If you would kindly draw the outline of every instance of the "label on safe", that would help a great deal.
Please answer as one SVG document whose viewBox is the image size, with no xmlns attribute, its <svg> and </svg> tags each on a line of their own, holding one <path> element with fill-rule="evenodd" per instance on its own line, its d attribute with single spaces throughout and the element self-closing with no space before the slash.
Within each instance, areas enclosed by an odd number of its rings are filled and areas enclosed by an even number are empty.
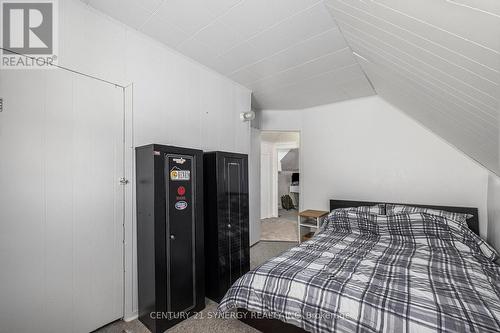
<svg viewBox="0 0 500 333">
<path fill-rule="evenodd" d="M 173 167 L 170 172 L 170 179 L 174 181 L 186 181 L 190 180 L 190 170 L 182 170 L 177 167 Z"/>
<path fill-rule="evenodd" d="M 175 209 L 179 210 L 183 210 L 187 208 L 188 205 L 186 201 L 179 201 L 175 203 Z"/>
<path fill-rule="evenodd" d="M 182 158 L 173 158 L 173 161 L 178 164 L 184 164 L 186 161 L 186 159 L 185 159 L 181 157 Z"/>
</svg>

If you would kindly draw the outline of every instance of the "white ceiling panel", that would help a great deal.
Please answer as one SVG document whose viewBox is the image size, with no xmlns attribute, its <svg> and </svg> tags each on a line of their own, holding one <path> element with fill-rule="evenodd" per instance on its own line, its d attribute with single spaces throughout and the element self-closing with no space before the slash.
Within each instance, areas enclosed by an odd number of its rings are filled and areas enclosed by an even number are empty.
<svg viewBox="0 0 500 333">
<path fill-rule="evenodd" d="M 256 62 L 261 59 L 260 54 L 263 51 L 258 49 L 253 45 L 248 42 L 244 42 L 239 44 L 224 55 L 220 56 L 220 60 L 223 64 L 223 74 L 231 73 L 252 63 Z"/>
<path fill-rule="evenodd" d="M 230 74 L 229 77 L 230 78 L 235 81 L 245 86 L 247 86 L 254 82 L 259 80 L 260 76 L 254 72 L 244 68 Z"/>
<path fill-rule="evenodd" d="M 499 153 L 500 71 L 500 17 L 497 13 L 500 8 L 494 1 L 440 0 L 378 0 L 364 1 L 326 0 L 327 7 L 339 26 L 348 44 L 352 48 L 378 94 L 494 172 L 500 173 Z"/>
<path fill-rule="evenodd" d="M 179 46 L 182 42 L 188 38 L 188 35 L 184 32 L 170 23 L 168 21 L 157 15 L 153 15 L 142 25 L 141 30 L 148 35 L 165 44 L 170 47 L 175 48 Z"/>
<path fill-rule="evenodd" d="M 482 12 L 486 14 L 496 16 L 500 16 L 500 2 L 493 0 L 446 0 L 453 4 L 465 7 L 471 10 L 478 11 Z"/>
<path fill-rule="evenodd" d="M 309 78 L 300 82 L 274 88 L 273 89 L 254 93 L 254 102 L 259 109 L 261 106 L 257 104 L 262 103 L 269 109 L 298 109 L 331 103 L 330 99 L 333 96 L 336 100 L 340 101 L 353 98 L 373 95 L 373 90 L 367 80 L 362 81 L 364 74 L 357 64 L 346 67 L 317 75 Z"/>
<path fill-rule="evenodd" d="M 117 7 L 118 3 L 123 5 L 126 7 L 130 7 L 139 6 L 146 9 L 150 12 L 152 12 L 157 9 L 163 0 L 143 0 L 139 1 L 133 0 L 81 0 L 87 4 L 91 4 L 92 7 L 96 8 L 105 12 L 111 11 L 115 11 L 119 10 Z"/>
<path fill-rule="evenodd" d="M 483 32 L 487 31 L 498 24 L 496 17 L 477 11 L 473 11 L 465 7 L 452 5 L 448 1 L 424 0 L 415 1 L 411 0 L 378 0 L 370 2 L 370 8 L 376 12 L 383 13 L 392 17 L 395 23 L 404 26 L 411 27 L 411 30 L 421 30 L 427 33 L 428 38 L 438 38 L 445 42 L 456 38 L 475 45 L 484 49 L 498 52 L 500 49 L 500 40 L 493 34 L 486 34 Z M 446 18 L 443 20 L 443 13 L 446 13 Z M 464 22 L 472 22 L 472 24 L 464 24 Z"/>
<path fill-rule="evenodd" d="M 304 80 L 324 73 L 326 68 L 332 70 L 349 66 L 352 68 L 359 69 L 356 60 L 352 57 L 352 53 L 349 48 L 345 48 L 328 54 L 288 69 L 277 74 L 249 84 L 250 89 L 255 93 L 266 91 L 272 91 L 272 89 L 292 84 L 299 83 Z M 342 78 L 346 75 L 344 72 Z"/>
<path fill-rule="evenodd" d="M 243 37 L 235 30 L 230 28 L 224 24 L 220 22 L 212 22 L 212 23 L 197 33 L 194 39 L 199 42 L 210 47 L 217 56 L 226 53 L 243 40 Z M 186 41 L 189 43 L 192 39 Z"/>
<path fill-rule="evenodd" d="M 391 54 L 380 51 L 374 46 L 368 46 L 362 42 L 353 38 L 351 44 L 354 50 L 362 54 L 366 54 L 370 51 L 370 60 L 382 66 L 398 72 L 410 81 L 418 85 L 419 89 L 428 90 L 433 94 L 436 94 L 441 99 L 445 99 L 448 105 L 452 105 L 458 111 L 462 111 L 465 115 L 469 115 L 472 120 L 489 125 L 498 118 L 494 108 L 485 107 L 485 104 L 476 103 L 476 100 L 469 99 L 462 93 L 451 85 L 447 85 L 436 79 L 435 76 L 419 71 L 417 67 L 413 67 L 396 57 L 392 57 Z"/>
<path fill-rule="evenodd" d="M 219 19 L 224 23 L 240 32 L 246 38 L 250 38 L 268 29 L 282 21 L 300 12 L 321 1 L 317 0 L 244 0 L 232 8 L 224 15 Z"/>
<path fill-rule="evenodd" d="M 201 62 L 210 67 L 217 66 L 215 65 L 220 63 L 217 61 L 218 57 L 217 50 L 201 42 L 196 39 L 190 39 L 180 43 L 176 49 L 181 53 L 191 58 L 196 61 Z"/>
<path fill-rule="evenodd" d="M 296 92 L 298 92 L 296 87 L 301 87 L 305 90 L 323 90 L 327 91 L 330 90 L 334 91 L 333 85 L 339 88 L 345 83 L 360 80 L 364 77 L 364 74 L 357 64 L 343 67 L 327 72 L 322 72 L 309 76 L 304 80 L 290 82 L 285 84 L 281 84 L 270 87 L 254 92 L 254 96 L 265 95 L 271 96 L 273 99 L 277 99 L 279 95 L 292 89 Z M 300 98 L 300 94 L 295 98 L 296 102 Z M 339 91 L 346 92 L 342 89 L 337 89 Z M 324 86 L 321 86 L 320 83 L 324 83 Z"/>
<path fill-rule="evenodd" d="M 409 70 L 418 72 L 427 77 L 433 81 L 440 82 L 450 90 L 455 91 L 471 103 L 484 106 L 496 113 L 495 109 L 497 102 L 495 95 L 498 86 L 491 82 L 480 79 L 476 77 L 465 77 L 463 80 L 455 71 L 449 72 L 442 69 L 439 65 L 423 61 L 422 59 L 384 42 L 374 37 L 370 34 L 357 29 L 346 23 L 344 26 L 344 33 L 351 42 L 355 42 L 385 55 L 393 61 L 405 67 Z"/>
<path fill-rule="evenodd" d="M 367 87 L 371 94 L 375 93 L 364 75 L 352 75 L 351 71 L 355 70 L 361 74 L 361 69 L 334 20 L 322 0 L 148 0 L 143 2 L 128 0 L 92 0 L 89 4 L 111 16 L 145 33 L 187 56 L 209 67 L 251 89 L 255 87 L 260 94 L 267 96 L 276 91 L 286 91 L 288 86 L 293 86 L 293 99 L 289 99 L 285 94 L 280 93 L 282 105 L 278 96 L 272 98 L 272 108 L 277 109 L 288 108 L 294 100 L 302 107 L 317 105 L 324 102 L 330 103 L 349 98 L 365 96 Z M 350 65 L 350 71 L 337 71 L 335 80 L 345 82 L 346 86 L 335 90 L 328 86 L 315 85 L 318 91 L 313 94 L 307 84 L 302 84 L 321 74 L 329 75 L 332 71 Z M 271 108 L 265 102 L 255 98 L 254 108 Z M 301 93 L 300 87 L 309 88 Z M 313 100 L 316 95 L 319 101 Z"/>
<path fill-rule="evenodd" d="M 207 25 L 215 19 L 216 15 L 209 10 L 206 5 L 211 1 L 199 0 L 166 0 L 160 5 L 155 14 L 157 16 L 175 26 L 188 35 L 191 36 Z"/>
<path fill-rule="evenodd" d="M 112 12 L 114 13 L 113 17 L 118 20 L 136 29 L 140 28 L 145 21 L 151 16 L 154 10 L 154 6 L 148 3 L 139 5 L 137 1 L 131 0 L 90 0 L 89 4 L 95 8 L 107 13 Z"/>
<path fill-rule="evenodd" d="M 289 68 L 294 67 L 314 59 L 318 57 L 318 55 L 324 55 L 347 47 L 343 36 L 337 28 L 333 28 L 322 33 L 314 36 L 294 45 L 260 61 L 250 65 L 246 68 L 262 77 L 273 75 Z"/>
<path fill-rule="evenodd" d="M 205 0 L 201 0 L 205 3 L 203 5 L 213 14 L 216 16 L 222 15 L 223 14 L 230 9 L 238 4 L 242 2 L 242 0 L 211 0 L 209 1 Z"/>
<path fill-rule="evenodd" d="M 364 3 L 360 1 L 352 2 L 343 1 L 327 0 L 328 7 L 332 10 L 337 21 L 351 22 L 366 32 L 370 32 L 402 49 L 407 49 L 420 57 L 432 57 L 437 58 L 444 62 L 448 62 L 458 68 L 468 71 L 473 75 L 477 75 L 485 78 L 493 82 L 500 83 L 500 74 L 494 70 L 498 65 L 498 58 L 489 52 L 485 55 L 483 49 L 461 40 L 462 44 L 449 47 L 445 45 L 446 41 L 441 41 L 437 42 L 430 39 L 417 30 L 410 30 L 393 23 L 384 17 L 380 17 L 366 10 Z M 492 29 L 484 33 L 494 33 L 494 26 Z M 481 57 L 485 62 L 480 61 Z"/>
<path fill-rule="evenodd" d="M 320 3 L 270 28 L 264 33 L 258 35 L 250 39 L 249 43 L 259 51 L 261 57 L 266 57 L 288 48 L 304 40 L 333 28 L 336 26 L 329 14 L 325 9 L 323 3 Z"/>
</svg>

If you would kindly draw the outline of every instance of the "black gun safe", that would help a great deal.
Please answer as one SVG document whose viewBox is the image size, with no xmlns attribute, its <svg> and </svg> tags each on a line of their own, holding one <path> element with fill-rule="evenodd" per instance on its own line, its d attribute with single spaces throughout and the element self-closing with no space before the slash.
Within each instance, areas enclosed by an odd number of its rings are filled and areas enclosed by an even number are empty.
<svg viewBox="0 0 500 333">
<path fill-rule="evenodd" d="M 247 155 L 223 152 L 209 152 L 204 154 L 205 237 L 205 276 L 207 297 L 215 301 L 219 302 L 233 283 L 241 276 L 249 271 L 249 219 L 248 196 L 248 159 Z"/>
<path fill-rule="evenodd" d="M 203 191 L 203 151 L 154 144 L 136 148 L 137 223 L 138 288 L 139 319 L 154 333 L 162 332 L 205 307 L 204 270 Z"/>
</svg>

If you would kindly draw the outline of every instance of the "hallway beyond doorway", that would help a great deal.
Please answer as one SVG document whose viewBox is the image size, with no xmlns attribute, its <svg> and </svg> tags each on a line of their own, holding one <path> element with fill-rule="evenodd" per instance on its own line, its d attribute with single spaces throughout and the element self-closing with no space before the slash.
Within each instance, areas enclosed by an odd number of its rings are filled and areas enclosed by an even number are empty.
<svg viewBox="0 0 500 333">
<path fill-rule="evenodd" d="M 261 220 L 261 241 L 287 241 L 298 242 L 297 227 L 298 210 L 294 209 L 289 210 L 279 209 L 279 217 L 275 218 L 267 218 Z"/>
</svg>

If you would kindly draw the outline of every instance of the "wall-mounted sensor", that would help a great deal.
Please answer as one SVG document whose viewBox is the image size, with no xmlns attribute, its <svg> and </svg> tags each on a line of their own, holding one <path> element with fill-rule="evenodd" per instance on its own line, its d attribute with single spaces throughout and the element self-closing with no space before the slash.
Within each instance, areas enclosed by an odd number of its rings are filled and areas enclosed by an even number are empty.
<svg viewBox="0 0 500 333">
<path fill-rule="evenodd" d="M 240 113 L 240 120 L 244 122 L 251 121 L 255 119 L 255 112 L 253 111 L 250 111 L 246 112 Z"/>
</svg>

